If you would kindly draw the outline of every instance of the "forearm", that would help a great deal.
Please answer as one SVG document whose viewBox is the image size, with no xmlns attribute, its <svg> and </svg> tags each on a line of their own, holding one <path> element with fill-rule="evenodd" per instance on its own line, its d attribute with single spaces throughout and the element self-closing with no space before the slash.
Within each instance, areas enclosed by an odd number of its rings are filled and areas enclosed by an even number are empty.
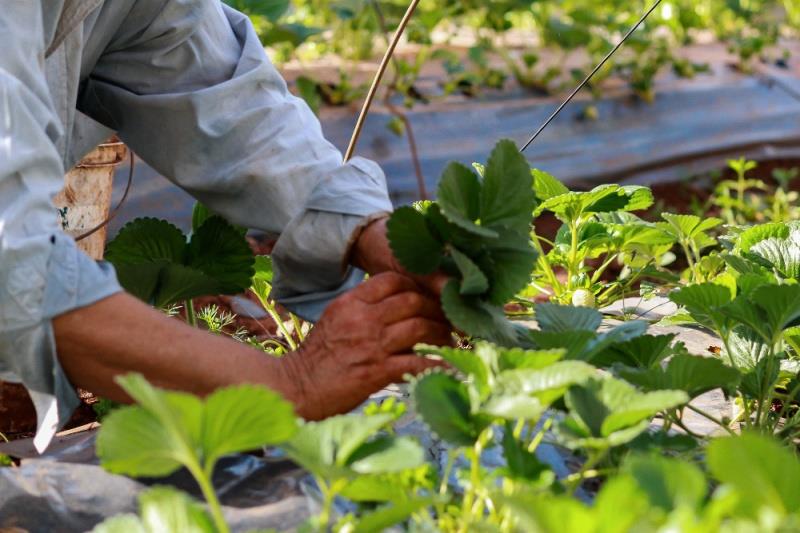
<svg viewBox="0 0 800 533">
<path fill-rule="evenodd" d="M 264 385 L 283 395 L 297 406 L 300 413 L 303 409 L 302 400 L 295 391 L 294 380 L 288 378 L 288 366 L 285 361 L 273 358 L 249 346 L 193 328 L 177 320 L 169 318 L 127 294 L 120 293 L 83 308 L 69 312 L 55 318 L 53 324 L 59 361 L 73 384 L 107 398 L 122 401 L 128 400 L 114 380 L 115 376 L 137 371 L 159 386 L 201 395 L 209 394 L 217 388 L 240 383 L 251 383 Z"/>
</svg>

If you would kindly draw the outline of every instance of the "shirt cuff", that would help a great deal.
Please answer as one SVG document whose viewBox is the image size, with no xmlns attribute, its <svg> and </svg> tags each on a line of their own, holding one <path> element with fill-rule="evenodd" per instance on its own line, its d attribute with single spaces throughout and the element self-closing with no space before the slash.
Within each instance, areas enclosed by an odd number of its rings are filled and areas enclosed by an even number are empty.
<svg viewBox="0 0 800 533">
<path fill-rule="evenodd" d="M 302 212 L 291 221 L 278 240 L 273 251 L 273 262 L 275 269 L 273 292 L 275 299 L 295 313 L 307 320 L 316 321 L 331 300 L 357 285 L 363 278 L 363 272 L 348 266 L 347 261 L 354 233 L 366 223 L 391 211 L 392 205 L 389 199 L 384 174 L 376 163 L 360 158 L 355 158 L 322 179 L 312 191 Z"/>
<path fill-rule="evenodd" d="M 67 422 L 79 401 L 75 388 L 69 381 L 58 360 L 51 319 L 70 310 L 84 307 L 121 291 L 112 268 L 107 263 L 96 263 L 77 249 L 73 240 L 64 234 L 57 233 L 41 239 L 49 239 L 50 255 L 40 261 L 38 256 L 27 262 L 15 261 L 15 250 L 2 251 L 12 269 L 6 290 L 17 296 L 3 302 L 3 318 L 0 322 L 0 379 L 21 383 L 27 388 L 37 412 L 37 431 L 33 443 L 39 452 L 44 450 L 60 427 Z M 28 270 L 27 283 L 13 273 L 23 268 Z M 16 320 L 7 320 L 14 315 Z"/>
</svg>

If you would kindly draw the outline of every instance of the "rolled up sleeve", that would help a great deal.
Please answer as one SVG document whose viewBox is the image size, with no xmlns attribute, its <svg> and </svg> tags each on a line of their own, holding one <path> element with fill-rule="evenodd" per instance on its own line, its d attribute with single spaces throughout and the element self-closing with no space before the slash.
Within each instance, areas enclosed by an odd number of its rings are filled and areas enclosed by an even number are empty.
<svg viewBox="0 0 800 533">
<path fill-rule="evenodd" d="M 274 296 L 304 317 L 315 320 L 330 299 L 358 282 L 361 274 L 344 266 L 348 243 L 354 229 L 368 216 L 391 210 L 383 173 L 375 163 L 357 158 L 343 165 L 341 153 L 324 138 L 318 120 L 303 101 L 293 96 L 266 55 L 248 18 L 214 0 L 139 0 L 125 18 L 125 22 L 93 70 L 78 104 L 82 111 L 119 132 L 121 138 L 159 172 L 231 222 L 280 236 L 273 253 L 276 272 Z"/>
<path fill-rule="evenodd" d="M 4 36 L 0 57 L 0 379 L 22 383 L 28 389 L 38 415 L 37 432 L 34 443 L 40 451 L 47 445 L 56 431 L 68 419 L 78 402 L 75 390 L 64 373 L 58 361 L 51 319 L 62 313 L 91 304 L 120 290 L 113 272 L 108 266 L 97 264 L 79 251 L 72 239 L 61 232 L 51 199 L 63 185 L 64 170 L 54 143 L 61 134 L 61 126 L 53 110 L 42 71 L 44 48 L 40 2 L 13 1 L 5 3 L 0 11 L 0 35 Z"/>
</svg>

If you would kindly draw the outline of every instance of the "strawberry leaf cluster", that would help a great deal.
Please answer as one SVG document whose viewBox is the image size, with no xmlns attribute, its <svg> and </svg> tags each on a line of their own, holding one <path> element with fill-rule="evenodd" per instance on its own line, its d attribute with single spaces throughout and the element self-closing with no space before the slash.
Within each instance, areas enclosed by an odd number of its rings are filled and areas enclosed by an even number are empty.
<svg viewBox="0 0 800 533">
<path fill-rule="evenodd" d="M 513 142 L 504 139 L 495 146 L 481 174 L 459 163 L 451 163 L 444 171 L 439 184 L 436 202 L 429 203 L 421 209 L 401 206 L 391 217 L 388 224 L 388 235 L 393 252 L 405 269 L 415 274 L 424 275 L 440 270 L 454 277 L 442 293 L 442 305 L 447 316 L 456 327 L 468 334 L 506 345 L 517 344 L 515 328 L 505 317 L 502 306 L 527 285 L 538 255 L 530 241 L 530 223 L 537 204 L 530 167 Z"/>
</svg>

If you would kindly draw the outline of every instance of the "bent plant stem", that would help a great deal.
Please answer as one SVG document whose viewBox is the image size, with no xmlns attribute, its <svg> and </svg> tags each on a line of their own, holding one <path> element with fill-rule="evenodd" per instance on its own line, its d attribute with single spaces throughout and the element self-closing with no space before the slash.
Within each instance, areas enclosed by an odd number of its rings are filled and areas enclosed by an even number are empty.
<svg viewBox="0 0 800 533">
<path fill-rule="evenodd" d="M 277 310 L 277 306 L 271 301 L 269 299 L 263 298 L 256 293 L 256 295 L 262 305 L 276 325 L 279 331 L 288 344 L 291 351 L 295 351 L 297 349 L 298 345 L 292 335 L 286 327 L 280 315 Z M 301 328 L 295 327 L 301 337 L 302 341 L 302 335 Z M 292 315 L 292 316 L 294 320 L 294 315 Z"/>
<path fill-rule="evenodd" d="M 591 279 L 591 283 L 594 284 L 598 281 L 605 271 L 613 262 L 618 256 L 618 253 L 609 254 L 609 257 L 605 260 L 601 266 L 597 268 L 594 274 Z"/>
<path fill-rule="evenodd" d="M 466 527 L 471 524 L 474 517 L 482 515 L 482 507 L 480 469 L 480 461 L 485 444 L 491 437 L 491 428 L 487 428 L 480 435 L 472 448 L 467 448 L 464 453 L 470 460 L 469 487 L 464 495 L 464 499 L 462 503 L 462 523 L 460 529 L 460 533 L 466 533 L 470 530 Z"/>
<path fill-rule="evenodd" d="M 315 477 L 316 482 L 319 486 L 323 499 L 322 506 L 320 513 L 317 517 L 317 525 L 319 531 L 328 531 L 332 513 L 333 503 L 336 497 L 346 484 L 346 480 L 340 479 L 333 480 L 331 483 L 326 483 L 323 479 Z"/>
<path fill-rule="evenodd" d="M 545 240 L 541 237 L 539 237 L 534 230 L 531 234 L 532 238 L 531 240 L 538 255 L 538 262 L 545 274 L 545 276 L 550 284 L 553 294 L 558 298 L 562 293 L 561 286 L 545 254 L 541 245 L 540 240 Z"/>
<path fill-rule="evenodd" d="M 211 478 L 214 466 L 213 462 L 206 465 L 205 470 L 193 457 L 192 461 L 186 463 L 186 467 L 195 479 L 198 484 L 207 503 L 216 528 L 219 533 L 230 533 L 230 529 L 225 520 L 222 510 L 221 504 L 217 496 L 212 483 Z"/>
<path fill-rule="evenodd" d="M 306 336 L 302 329 L 302 323 L 298 317 L 294 314 L 290 312 L 290 316 L 294 326 L 294 331 L 296 332 L 299 342 L 300 343 L 304 342 Z"/>
<path fill-rule="evenodd" d="M 588 458 L 577 473 L 569 476 L 565 479 L 566 483 L 566 493 L 573 496 L 586 477 L 587 472 L 594 470 L 594 467 L 605 457 L 608 452 L 608 448 L 606 448 L 589 452 Z"/>
<path fill-rule="evenodd" d="M 725 422 L 720 419 L 689 403 L 685 406 L 690 410 L 712 422 L 718 425 L 723 429 L 730 435 L 734 436 L 737 434 Z"/>
</svg>

